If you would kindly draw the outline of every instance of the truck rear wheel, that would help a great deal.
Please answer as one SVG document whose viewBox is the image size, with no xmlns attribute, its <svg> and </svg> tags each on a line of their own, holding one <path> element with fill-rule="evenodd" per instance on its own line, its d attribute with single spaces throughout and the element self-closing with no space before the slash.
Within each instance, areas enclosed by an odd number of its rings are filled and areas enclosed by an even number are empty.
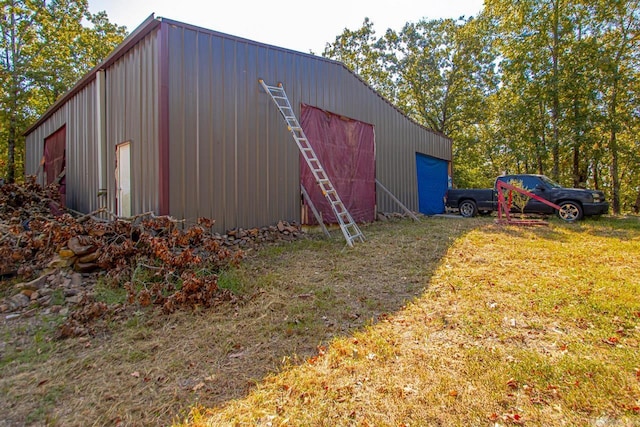
<svg viewBox="0 0 640 427">
<path fill-rule="evenodd" d="M 477 213 L 477 207 L 476 203 L 472 200 L 465 200 L 460 203 L 459 208 L 460 215 L 467 218 L 474 217 Z"/>
<path fill-rule="evenodd" d="M 570 201 L 566 201 L 559 204 L 560 208 L 557 213 L 558 217 L 565 221 L 571 222 L 576 221 L 582 219 L 583 215 L 582 207 L 578 203 Z"/>
</svg>

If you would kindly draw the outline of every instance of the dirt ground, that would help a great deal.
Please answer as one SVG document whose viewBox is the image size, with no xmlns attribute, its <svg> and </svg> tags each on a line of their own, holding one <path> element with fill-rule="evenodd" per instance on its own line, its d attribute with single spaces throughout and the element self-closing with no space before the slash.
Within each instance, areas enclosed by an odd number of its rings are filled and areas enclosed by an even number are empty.
<svg viewBox="0 0 640 427">
<path fill-rule="evenodd" d="M 29 317 L 3 317 L 0 326 L 0 426 L 37 425 L 83 426 L 90 425 L 165 425 L 184 418 L 193 405 L 215 406 L 246 395 L 256 383 L 286 366 L 298 363 L 317 353 L 318 347 L 376 322 L 380 316 L 395 312 L 427 287 L 432 273 L 452 242 L 463 233 L 487 221 L 444 218 L 423 218 L 420 224 L 405 220 L 382 222 L 362 228 L 367 240 L 349 250 L 336 232 L 331 240 L 316 238 L 264 248 L 249 255 L 238 269 L 221 274 L 219 283 L 232 291 L 235 297 L 212 308 L 181 311 L 167 315 L 147 307 L 134 310 L 127 316 L 96 326 L 94 335 L 62 340 L 55 339 L 56 329 L 62 316 L 35 312 Z"/>
</svg>

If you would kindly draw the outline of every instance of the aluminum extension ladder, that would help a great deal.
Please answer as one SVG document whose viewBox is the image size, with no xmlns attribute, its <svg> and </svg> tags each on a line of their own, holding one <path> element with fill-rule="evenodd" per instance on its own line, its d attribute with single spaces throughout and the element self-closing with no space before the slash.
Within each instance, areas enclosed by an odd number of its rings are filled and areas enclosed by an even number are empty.
<svg viewBox="0 0 640 427">
<path fill-rule="evenodd" d="M 281 83 L 276 86 L 268 86 L 261 78 L 259 82 L 267 93 L 269 94 L 281 113 L 299 149 L 302 154 L 323 194 L 332 207 L 348 245 L 352 247 L 354 241 L 358 240 L 363 242 L 365 239 L 360 229 L 344 205 L 322 166 L 299 123 L 291 106 L 285 91 Z"/>
</svg>

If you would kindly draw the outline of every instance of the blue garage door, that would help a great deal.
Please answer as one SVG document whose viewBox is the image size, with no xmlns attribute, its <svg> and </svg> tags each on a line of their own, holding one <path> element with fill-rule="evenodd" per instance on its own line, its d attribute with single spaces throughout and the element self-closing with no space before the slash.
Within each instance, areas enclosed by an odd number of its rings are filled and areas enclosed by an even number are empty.
<svg viewBox="0 0 640 427">
<path fill-rule="evenodd" d="M 419 210 L 422 214 L 430 215 L 443 213 L 445 209 L 443 198 L 446 192 L 448 185 L 448 161 L 435 158 L 416 152 L 417 178 L 418 182 Z"/>
</svg>

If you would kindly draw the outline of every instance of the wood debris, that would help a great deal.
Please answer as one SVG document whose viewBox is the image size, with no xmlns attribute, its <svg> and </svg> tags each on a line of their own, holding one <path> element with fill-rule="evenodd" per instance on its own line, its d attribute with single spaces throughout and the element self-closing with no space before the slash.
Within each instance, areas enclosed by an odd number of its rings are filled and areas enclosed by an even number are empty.
<svg viewBox="0 0 640 427">
<path fill-rule="evenodd" d="M 150 212 L 130 218 L 119 218 L 102 210 L 86 215 L 75 215 L 60 207 L 56 185 L 42 188 L 31 176 L 25 184 L 0 185 L 0 280 L 18 282 L 0 298 L 0 312 L 22 312 L 37 307 L 51 307 L 52 284 L 60 284 L 65 300 L 75 304 L 75 313 L 68 316 L 72 322 L 63 327 L 62 336 L 82 335 L 86 330 L 78 333 L 79 325 L 110 312 L 104 304 L 93 301 L 86 284 L 93 281 L 79 278 L 101 275 L 109 281 L 125 288 L 129 294 L 128 303 L 143 307 L 153 305 L 170 312 L 182 307 L 211 306 L 232 297 L 218 288 L 216 272 L 223 268 L 240 262 L 247 251 L 269 243 L 294 240 L 304 236 L 298 225 L 282 221 L 270 227 L 229 230 L 225 235 L 213 232 L 214 219 L 201 218 L 191 226 L 167 216 L 157 216 Z M 144 283 L 133 280 L 139 270 L 146 270 Z M 67 288 L 73 276 L 76 282 L 85 283 L 78 289 Z M 66 279 L 50 279 L 59 276 L 61 271 Z M 103 219 L 105 213 L 110 216 L 109 220 Z M 194 274 L 205 270 L 208 274 Z"/>
</svg>

